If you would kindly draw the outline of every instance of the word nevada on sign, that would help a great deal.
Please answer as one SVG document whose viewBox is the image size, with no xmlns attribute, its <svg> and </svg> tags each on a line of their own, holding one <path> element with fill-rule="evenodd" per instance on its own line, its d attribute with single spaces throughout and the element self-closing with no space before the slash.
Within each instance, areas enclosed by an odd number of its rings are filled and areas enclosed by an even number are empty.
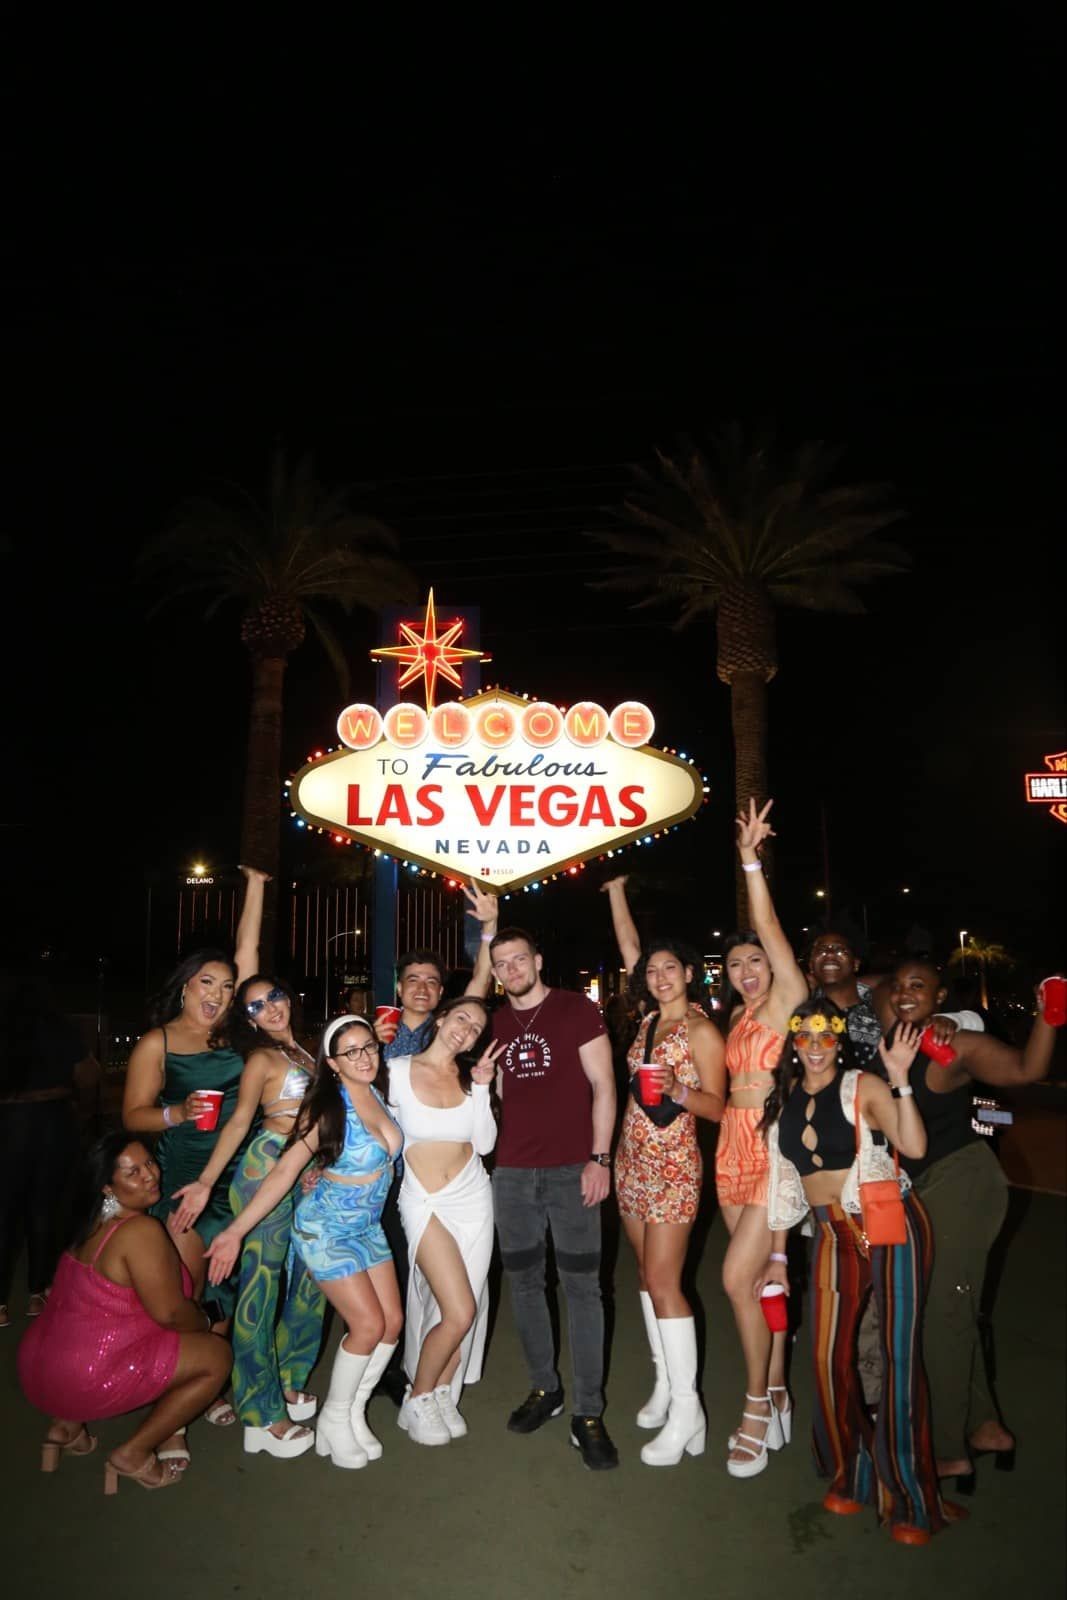
<svg viewBox="0 0 1067 1600">
<path fill-rule="evenodd" d="M 338 735 L 346 747 L 309 763 L 294 777 L 290 791 L 292 808 L 307 822 L 445 875 L 474 875 L 498 890 L 514 890 L 692 817 L 704 800 L 703 780 L 686 760 L 648 747 L 655 723 L 651 712 L 640 702 L 627 702 L 610 710 L 588 701 L 563 709 L 494 689 L 463 701 L 449 701 L 427 710 L 406 702 L 382 712 L 365 703 L 348 706 L 338 719 Z"/>
</svg>

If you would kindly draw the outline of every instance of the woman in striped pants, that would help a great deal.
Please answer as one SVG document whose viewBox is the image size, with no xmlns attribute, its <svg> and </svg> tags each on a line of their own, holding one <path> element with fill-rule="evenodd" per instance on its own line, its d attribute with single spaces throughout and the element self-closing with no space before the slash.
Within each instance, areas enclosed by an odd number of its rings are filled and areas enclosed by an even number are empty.
<svg viewBox="0 0 1067 1600">
<path fill-rule="evenodd" d="M 927 1140 L 907 1078 L 920 1041 L 919 1029 L 900 1027 L 892 1046 L 878 1045 L 889 1083 L 852 1068 L 846 1016 L 833 1002 L 821 998 L 796 1007 L 763 1118 L 770 1159 L 768 1222 L 773 1235 L 768 1263 L 753 1287 L 757 1297 L 769 1282 L 788 1288 L 784 1249 L 787 1230 L 811 1211 L 816 1225 L 811 1274 L 816 1409 L 813 1440 L 818 1471 L 831 1482 L 823 1503 L 828 1511 L 848 1516 L 872 1505 L 897 1542 L 921 1546 L 959 1513 L 940 1499 L 932 1445 L 927 1388 L 921 1361 L 922 1311 L 932 1258 L 930 1221 L 918 1200 L 903 1192 L 905 1243 L 870 1246 L 863 1231 L 858 1188 L 860 1181 L 895 1179 L 899 1174 L 884 1145 L 875 1145 L 871 1130 L 877 1130 L 905 1156 L 921 1156 Z M 880 1313 L 884 1388 L 875 1420 L 866 1413 L 856 1359 L 857 1329 L 869 1295 L 873 1293 Z"/>
</svg>

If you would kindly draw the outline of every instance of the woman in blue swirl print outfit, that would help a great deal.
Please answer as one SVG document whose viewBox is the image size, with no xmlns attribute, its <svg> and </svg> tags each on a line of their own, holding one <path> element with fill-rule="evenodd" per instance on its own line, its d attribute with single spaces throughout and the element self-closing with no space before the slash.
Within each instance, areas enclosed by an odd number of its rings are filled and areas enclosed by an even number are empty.
<svg viewBox="0 0 1067 1600">
<path fill-rule="evenodd" d="M 322 1178 L 296 1203 L 292 1233 L 293 1249 L 345 1323 L 348 1331 L 336 1351 L 327 1400 L 319 1414 L 315 1450 L 344 1468 L 363 1468 L 370 1458 L 353 1432 L 353 1417 L 361 1425 L 367 1401 L 398 1340 L 404 1317 L 393 1263 L 380 1220 L 402 1137 L 374 1083 L 379 1067 L 379 1044 L 368 1020 L 348 1014 L 327 1024 L 320 1044 L 313 1077 L 282 1155 L 237 1219 L 215 1239 L 208 1253 L 210 1281 L 223 1280 L 233 1268 L 243 1239 L 289 1192 L 311 1157 Z"/>
</svg>

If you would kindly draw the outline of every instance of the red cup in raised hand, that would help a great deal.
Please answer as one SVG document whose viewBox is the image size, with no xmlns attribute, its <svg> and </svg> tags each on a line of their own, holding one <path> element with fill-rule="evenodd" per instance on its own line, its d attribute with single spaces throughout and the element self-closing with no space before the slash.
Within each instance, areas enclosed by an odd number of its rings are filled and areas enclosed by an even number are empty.
<svg viewBox="0 0 1067 1600">
<path fill-rule="evenodd" d="M 380 1005 L 375 1007 L 375 1021 L 379 1026 L 381 1035 L 386 1042 L 391 1042 L 395 1037 L 398 1029 L 402 1014 L 401 1008 L 394 1005 Z"/>
<path fill-rule="evenodd" d="M 1062 1026 L 1067 1020 L 1067 978 L 1062 975 L 1052 975 L 1043 980 L 1039 987 L 1039 997 L 1044 1021 L 1054 1027 Z"/>
<path fill-rule="evenodd" d="M 768 1283 L 762 1288 L 760 1300 L 761 1309 L 768 1327 L 772 1332 L 785 1332 L 788 1326 L 788 1308 L 786 1292 L 783 1286 L 777 1283 Z"/>
<path fill-rule="evenodd" d="M 920 1049 L 926 1056 L 945 1068 L 955 1061 L 957 1053 L 952 1045 L 936 1043 L 934 1037 L 932 1024 L 923 1031 L 920 1043 Z"/>
<path fill-rule="evenodd" d="M 640 1065 L 639 1070 L 639 1090 L 641 1101 L 644 1106 L 650 1107 L 660 1105 L 662 1098 L 662 1092 L 658 1086 L 657 1080 L 661 1069 L 654 1065 Z"/>
</svg>

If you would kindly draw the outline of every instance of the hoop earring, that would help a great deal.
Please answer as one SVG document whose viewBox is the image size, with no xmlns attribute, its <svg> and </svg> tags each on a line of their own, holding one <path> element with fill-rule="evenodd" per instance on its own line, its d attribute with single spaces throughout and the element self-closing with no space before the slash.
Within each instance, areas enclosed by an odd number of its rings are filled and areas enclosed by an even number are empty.
<svg viewBox="0 0 1067 1600">
<path fill-rule="evenodd" d="M 187 986 L 183 984 L 180 994 L 180 1004 L 184 1006 L 184 1002 L 186 994 L 186 988 Z"/>
<path fill-rule="evenodd" d="M 100 1217 L 103 1222 L 107 1222 L 113 1219 L 122 1208 L 120 1203 L 113 1193 L 105 1195 L 100 1210 Z"/>
</svg>

